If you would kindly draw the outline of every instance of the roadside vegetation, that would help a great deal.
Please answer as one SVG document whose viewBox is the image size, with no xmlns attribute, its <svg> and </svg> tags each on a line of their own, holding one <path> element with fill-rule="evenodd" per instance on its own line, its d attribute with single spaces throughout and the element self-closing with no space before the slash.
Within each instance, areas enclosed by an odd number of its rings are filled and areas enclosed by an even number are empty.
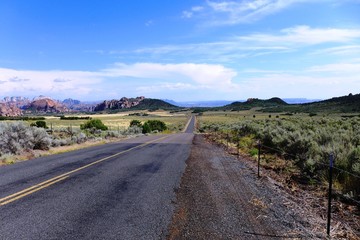
<svg viewBox="0 0 360 240">
<path fill-rule="evenodd" d="M 48 151 L 54 148 L 63 147 L 81 144 L 88 147 L 87 142 L 99 142 L 110 141 L 144 134 L 161 132 L 168 133 L 181 131 L 187 122 L 187 115 L 177 115 L 173 116 L 166 112 L 161 112 L 162 115 L 146 114 L 145 113 L 120 115 L 95 115 L 90 118 L 86 116 L 75 116 L 63 117 L 65 116 L 38 117 L 34 118 L 30 117 L 24 117 L 21 122 L 17 119 L 5 119 L 0 122 L 0 165 L 5 164 L 11 164 L 19 160 L 24 160 L 37 157 L 37 151 Z M 135 115 L 139 120 L 132 119 Z M 74 150 L 73 146 L 70 150 Z"/>
<path fill-rule="evenodd" d="M 208 134 L 213 140 L 233 148 L 241 152 L 257 158 L 258 150 L 258 140 L 261 144 L 262 160 L 261 164 L 265 167 L 270 168 L 279 173 L 285 173 L 292 179 L 308 185 L 319 186 L 324 186 L 328 180 L 329 158 L 330 154 L 334 154 L 336 171 L 335 178 L 335 186 L 341 197 L 360 200 L 360 179 L 356 176 L 360 176 L 360 117 L 347 118 L 338 116 L 330 117 L 311 117 L 307 115 L 286 116 L 278 114 L 249 115 L 223 113 L 222 114 L 206 115 L 199 117 L 199 131 Z"/>
</svg>

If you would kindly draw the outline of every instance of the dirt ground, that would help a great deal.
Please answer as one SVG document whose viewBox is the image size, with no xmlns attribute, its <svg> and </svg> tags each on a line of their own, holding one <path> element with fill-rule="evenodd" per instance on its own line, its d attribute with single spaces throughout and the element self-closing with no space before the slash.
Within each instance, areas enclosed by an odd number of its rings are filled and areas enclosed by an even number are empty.
<svg viewBox="0 0 360 240">
<path fill-rule="evenodd" d="M 222 148 L 206 141 L 203 135 L 195 135 L 192 151 L 187 163 L 187 167 L 183 176 L 181 184 L 177 192 L 176 211 L 169 229 L 168 239 L 292 239 L 327 239 L 326 230 L 326 219 L 314 213 L 312 209 L 297 201 L 274 180 L 264 174 L 258 179 L 255 163 L 229 154 Z M 350 238 L 344 238 L 332 237 L 332 239 L 357 239 L 356 235 Z"/>
</svg>

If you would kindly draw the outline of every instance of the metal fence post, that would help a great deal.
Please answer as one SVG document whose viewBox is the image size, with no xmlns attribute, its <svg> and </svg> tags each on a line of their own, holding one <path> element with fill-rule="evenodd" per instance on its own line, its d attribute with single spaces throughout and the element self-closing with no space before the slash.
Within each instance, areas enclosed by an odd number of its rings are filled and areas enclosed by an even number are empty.
<svg viewBox="0 0 360 240">
<path fill-rule="evenodd" d="M 260 157 L 261 151 L 260 153 L 261 149 L 261 143 L 259 139 L 258 142 L 258 177 L 260 177 Z"/>
<path fill-rule="evenodd" d="M 330 232 L 331 214 L 331 209 L 332 191 L 332 175 L 334 162 L 334 158 L 332 152 L 330 155 L 329 172 L 329 184 L 328 201 L 328 208 L 327 225 L 327 235 L 330 236 Z"/>
</svg>

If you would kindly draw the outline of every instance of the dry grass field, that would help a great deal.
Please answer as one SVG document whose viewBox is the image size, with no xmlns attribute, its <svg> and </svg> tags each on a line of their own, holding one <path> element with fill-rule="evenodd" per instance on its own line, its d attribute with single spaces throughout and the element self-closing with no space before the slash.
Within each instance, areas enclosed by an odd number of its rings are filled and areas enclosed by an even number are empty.
<svg viewBox="0 0 360 240">
<path fill-rule="evenodd" d="M 109 130 L 114 130 L 114 131 L 127 129 L 131 120 L 136 119 L 142 122 L 149 120 L 160 120 L 166 123 L 170 131 L 176 131 L 181 130 L 185 126 L 187 121 L 189 117 L 189 113 L 185 112 L 181 113 L 171 113 L 168 111 L 157 111 L 153 112 L 143 111 L 138 111 L 134 112 L 124 112 L 112 114 L 105 114 L 83 115 L 69 115 L 72 117 L 90 117 L 93 119 L 100 119 L 105 125 L 109 127 Z M 58 117 L 45 117 L 46 119 L 47 126 L 52 127 L 54 130 L 71 127 L 73 130 L 80 129 L 80 125 L 86 122 L 86 119 L 72 120 L 62 120 Z M 134 114 L 139 114 L 140 116 Z"/>
</svg>

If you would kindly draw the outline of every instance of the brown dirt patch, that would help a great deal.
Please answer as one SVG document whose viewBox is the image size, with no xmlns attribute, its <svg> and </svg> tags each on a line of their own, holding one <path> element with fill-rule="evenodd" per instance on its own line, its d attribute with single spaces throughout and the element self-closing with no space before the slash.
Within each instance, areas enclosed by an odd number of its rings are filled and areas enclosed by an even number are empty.
<svg viewBox="0 0 360 240">
<path fill-rule="evenodd" d="M 170 225 L 168 239 L 326 239 L 325 228 L 326 224 L 324 219 L 319 216 L 311 216 L 309 209 L 305 209 L 291 198 L 290 194 L 283 190 L 280 185 L 277 185 L 275 180 L 265 176 L 258 178 L 252 165 L 248 161 L 229 154 L 221 148 L 205 141 L 203 135 L 195 135 L 193 146 L 181 184 L 177 192 L 176 212 Z"/>
</svg>

